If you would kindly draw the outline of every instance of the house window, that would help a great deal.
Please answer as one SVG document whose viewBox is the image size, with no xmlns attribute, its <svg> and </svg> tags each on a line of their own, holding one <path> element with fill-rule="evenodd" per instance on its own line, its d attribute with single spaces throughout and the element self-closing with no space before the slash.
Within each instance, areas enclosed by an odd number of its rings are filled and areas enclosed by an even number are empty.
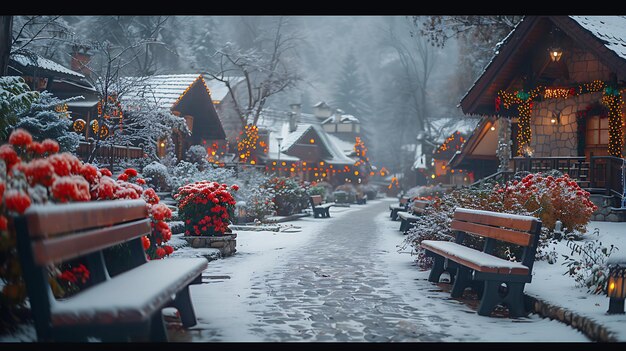
<svg viewBox="0 0 626 351">
<path fill-rule="evenodd" d="M 600 116 L 592 116 L 587 119 L 586 134 L 586 145 L 608 145 L 609 134 L 608 129 L 608 118 L 600 118 Z"/>
</svg>

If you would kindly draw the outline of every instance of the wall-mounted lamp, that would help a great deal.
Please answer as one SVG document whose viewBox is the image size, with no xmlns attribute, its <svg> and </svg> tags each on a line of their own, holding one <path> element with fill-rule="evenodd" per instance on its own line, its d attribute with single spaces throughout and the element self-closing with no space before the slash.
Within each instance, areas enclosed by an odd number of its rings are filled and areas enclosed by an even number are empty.
<svg viewBox="0 0 626 351">
<path fill-rule="evenodd" d="M 563 54 L 563 51 L 560 44 L 561 34 L 560 30 L 555 27 L 550 31 L 551 43 L 548 49 L 549 55 L 552 62 L 558 62 L 561 58 Z"/>
<path fill-rule="evenodd" d="M 492 125 L 490 128 L 491 131 L 495 131 L 496 127 L 495 129 L 495 126 Z"/>
<path fill-rule="evenodd" d="M 561 124 L 561 113 L 559 112 L 552 112 L 552 116 L 550 120 L 551 124 Z"/>
</svg>

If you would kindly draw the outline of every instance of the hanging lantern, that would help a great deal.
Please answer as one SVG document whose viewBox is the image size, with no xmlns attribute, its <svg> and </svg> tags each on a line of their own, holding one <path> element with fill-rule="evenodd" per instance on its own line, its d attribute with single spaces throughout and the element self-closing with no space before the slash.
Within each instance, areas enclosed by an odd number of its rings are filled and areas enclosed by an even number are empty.
<svg viewBox="0 0 626 351">
<path fill-rule="evenodd" d="M 84 131 L 86 123 L 87 122 L 82 119 L 78 119 L 74 121 L 73 126 L 74 131 L 79 133 Z"/>
</svg>

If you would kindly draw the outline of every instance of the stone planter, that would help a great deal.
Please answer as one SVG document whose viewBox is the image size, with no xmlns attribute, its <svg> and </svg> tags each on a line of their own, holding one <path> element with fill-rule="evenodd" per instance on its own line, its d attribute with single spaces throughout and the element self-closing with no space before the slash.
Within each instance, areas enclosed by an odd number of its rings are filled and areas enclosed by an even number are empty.
<svg viewBox="0 0 626 351">
<path fill-rule="evenodd" d="M 227 234 L 216 236 L 183 236 L 182 238 L 186 240 L 192 248 L 215 248 L 219 249 L 222 257 L 226 257 L 231 255 L 236 252 L 236 240 L 237 234 L 233 233 L 231 234 Z"/>
</svg>

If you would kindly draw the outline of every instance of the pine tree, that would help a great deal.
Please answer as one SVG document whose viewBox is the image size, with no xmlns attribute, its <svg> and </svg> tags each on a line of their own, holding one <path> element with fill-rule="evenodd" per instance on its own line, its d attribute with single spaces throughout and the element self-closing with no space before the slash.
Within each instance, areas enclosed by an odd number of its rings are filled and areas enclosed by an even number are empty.
<svg viewBox="0 0 626 351">
<path fill-rule="evenodd" d="M 46 139 L 56 140 L 60 148 L 60 152 L 74 152 L 78 146 L 81 136 L 70 129 L 72 124 L 71 120 L 65 112 L 61 111 L 57 112 L 55 108 L 63 105 L 73 99 L 60 100 L 47 91 L 41 92 L 39 100 L 32 103 L 30 110 L 21 117 L 20 117 L 14 128 L 21 128 L 30 132 L 34 140 L 39 141 Z"/>
<path fill-rule="evenodd" d="M 360 119 L 366 120 L 371 110 L 370 104 L 371 98 L 370 88 L 367 84 L 367 80 L 360 71 L 358 62 L 356 56 L 350 51 L 344 60 L 340 72 L 335 81 L 334 96 L 331 104 L 335 107 L 341 109 L 347 114 L 351 114 Z"/>
</svg>

